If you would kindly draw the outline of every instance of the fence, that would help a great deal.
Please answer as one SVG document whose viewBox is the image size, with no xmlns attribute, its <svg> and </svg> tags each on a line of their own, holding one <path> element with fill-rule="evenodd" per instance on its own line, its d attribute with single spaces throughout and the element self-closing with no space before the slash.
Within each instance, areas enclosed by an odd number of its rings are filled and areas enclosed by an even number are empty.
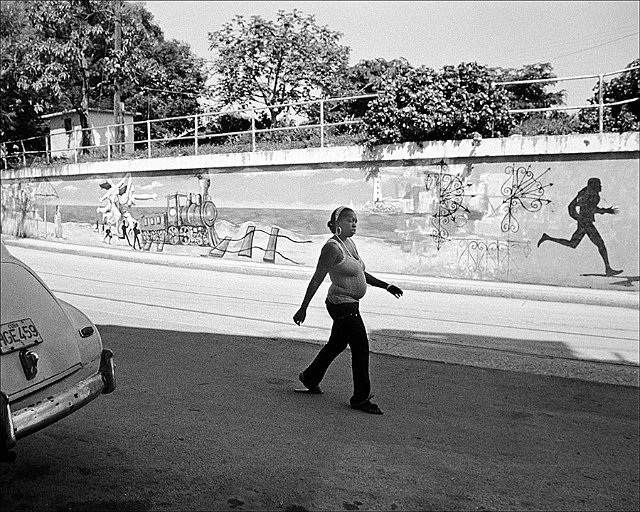
<svg viewBox="0 0 640 512">
<path fill-rule="evenodd" d="M 201 149 L 201 143 L 218 138 L 241 137 L 249 136 L 251 141 L 250 150 L 255 152 L 257 148 L 257 137 L 261 134 L 283 132 L 297 130 L 317 130 L 319 137 L 319 147 L 325 147 L 327 130 L 333 127 L 356 125 L 362 122 L 362 118 L 353 118 L 335 122 L 327 122 L 327 105 L 343 102 L 354 101 L 376 98 L 376 94 L 293 102 L 269 106 L 248 108 L 150 120 L 85 128 L 74 131 L 73 147 L 59 150 L 51 149 L 51 135 L 1 143 L 3 168 L 9 168 L 9 161 L 16 161 L 25 166 L 45 162 L 49 164 L 55 158 L 61 159 L 72 150 L 74 163 L 78 163 L 80 158 L 88 159 L 87 153 L 98 154 L 98 158 L 109 161 L 119 155 L 123 146 L 132 144 L 131 141 L 121 142 L 117 134 L 122 132 L 126 127 L 142 127 L 137 131 L 146 134 L 133 142 L 137 146 L 146 147 L 146 158 L 153 158 L 153 144 L 158 146 L 177 141 L 192 141 L 193 154 L 198 155 Z M 558 78 L 497 82 L 493 86 L 504 86 L 598 78 L 598 103 L 590 105 L 553 107 L 509 110 L 513 114 L 566 110 L 599 109 L 599 133 L 603 132 L 604 109 L 637 101 L 639 97 L 605 104 L 603 96 L 604 77 L 619 74 L 640 68 L 636 66 L 608 73 Z M 264 128 L 257 128 L 256 123 L 260 111 L 274 111 L 289 112 L 293 107 L 311 112 L 317 108 L 317 122 L 292 126 L 271 126 Z M 250 121 L 250 129 L 214 133 L 202 133 L 213 119 L 228 116 Z M 152 138 L 152 127 L 162 123 L 184 121 L 191 126 L 179 136 Z M 102 128 L 106 129 L 106 143 L 85 145 L 79 143 L 83 138 L 83 132 L 97 130 Z M 237 144 L 233 151 L 238 152 Z"/>
<path fill-rule="evenodd" d="M 121 142 L 116 134 L 121 132 L 127 127 L 132 127 L 135 133 L 137 127 L 142 127 L 146 136 L 132 142 L 137 146 L 146 147 L 146 158 L 153 158 L 152 150 L 153 144 L 162 145 L 176 141 L 185 142 L 190 140 L 194 156 L 198 155 L 203 142 L 218 138 L 249 136 L 251 141 L 251 151 L 257 151 L 257 138 L 261 134 L 291 131 L 317 131 L 319 147 L 324 147 L 328 130 L 335 127 L 356 125 L 362 122 L 361 118 L 349 118 L 332 122 L 327 119 L 328 105 L 377 98 L 376 94 L 363 95 L 294 102 L 261 107 L 255 107 L 150 120 L 74 129 L 72 147 L 61 149 L 51 149 L 51 134 L 44 136 L 2 143 L 2 158 L 4 166 L 8 168 L 10 160 L 15 160 L 26 166 L 41 162 L 49 163 L 56 158 L 60 160 L 72 152 L 74 164 L 89 152 L 94 154 L 99 150 L 99 158 L 109 161 L 120 153 L 119 149 L 126 145 L 132 145 L 131 141 Z M 305 110 L 315 115 L 317 109 L 317 122 L 260 128 L 255 124 L 263 111 L 280 111 L 288 118 L 292 109 L 296 111 Z M 250 122 L 250 128 L 245 130 L 226 131 L 219 133 L 201 133 L 216 119 L 225 116 Z M 172 122 L 180 122 L 192 126 L 179 135 L 157 138 L 152 137 L 152 126 Z M 104 128 L 107 141 L 103 144 L 92 144 L 82 145 L 83 133 L 88 130 L 90 134 Z M 294 113 L 292 117 L 300 117 Z M 346 111 L 344 116 L 349 117 Z"/>
<path fill-rule="evenodd" d="M 577 80 L 598 78 L 598 104 L 575 106 L 559 106 L 542 108 L 520 109 L 510 109 L 509 113 L 528 113 L 567 110 L 577 110 L 599 108 L 599 133 L 603 133 L 603 129 L 604 107 L 609 108 L 615 106 L 634 102 L 639 100 L 640 98 L 633 98 L 616 102 L 604 103 L 603 93 L 604 77 L 623 73 L 624 72 L 640 69 L 640 65 L 620 70 L 602 74 L 592 75 L 587 75 L 559 78 L 536 79 L 515 81 L 497 82 L 492 85 L 497 86 L 503 86 L 555 82 Z"/>
</svg>

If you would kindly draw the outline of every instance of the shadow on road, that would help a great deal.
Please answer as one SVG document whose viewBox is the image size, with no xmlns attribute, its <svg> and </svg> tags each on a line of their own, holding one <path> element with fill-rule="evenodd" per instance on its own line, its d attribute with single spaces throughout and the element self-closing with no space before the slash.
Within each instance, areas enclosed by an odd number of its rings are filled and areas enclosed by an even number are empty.
<svg viewBox="0 0 640 512">
<path fill-rule="evenodd" d="M 427 360 L 467 365 L 485 368 L 529 372 L 544 375 L 581 379 L 611 384 L 638 386 L 639 371 L 637 343 L 628 339 L 613 331 L 608 346 L 583 338 L 571 343 L 531 338 L 530 333 L 522 331 L 528 338 L 503 337 L 434 331 L 413 331 L 394 329 L 383 329 L 370 331 L 371 347 L 373 351 L 406 356 Z M 544 332 L 540 331 L 535 336 L 543 336 Z"/>
<path fill-rule="evenodd" d="M 98 325 L 105 345 L 115 352 L 118 389 L 58 423 L 19 442 L 17 462 L 1 467 L 2 509 L 7 510 L 454 510 L 466 509 L 553 510 L 636 510 L 638 506 L 638 389 L 524 373 L 486 369 L 377 354 L 371 355 L 371 373 L 376 400 L 386 414 L 371 416 L 348 408 L 351 385 L 349 353 L 342 354 L 330 369 L 323 384 L 324 395 L 294 394 L 297 374 L 317 352 L 317 345 L 290 340 Z"/>
</svg>

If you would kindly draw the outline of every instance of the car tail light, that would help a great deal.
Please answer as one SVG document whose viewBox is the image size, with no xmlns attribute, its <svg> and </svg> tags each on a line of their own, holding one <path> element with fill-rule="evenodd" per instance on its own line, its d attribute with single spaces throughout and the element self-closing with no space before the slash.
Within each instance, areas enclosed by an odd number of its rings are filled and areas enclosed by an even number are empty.
<svg viewBox="0 0 640 512">
<path fill-rule="evenodd" d="M 94 334 L 94 330 L 93 327 L 89 326 L 82 328 L 79 332 L 81 337 L 84 338 L 86 338 L 91 336 Z"/>
</svg>

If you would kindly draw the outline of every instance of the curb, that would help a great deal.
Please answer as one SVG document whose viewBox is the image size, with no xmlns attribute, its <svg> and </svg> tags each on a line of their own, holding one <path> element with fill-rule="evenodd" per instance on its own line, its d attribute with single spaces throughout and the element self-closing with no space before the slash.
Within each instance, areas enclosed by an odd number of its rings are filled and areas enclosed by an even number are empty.
<svg viewBox="0 0 640 512">
<path fill-rule="evenodd" d="M 452 294 L 473 295 L 527 300 L 572 303 L 579 304 L 640 309 L 640 294 L 636 291 L 605 290 L 554 286 L 465 280 L 394 274 L 376 273 L 376 276 L 386 281 L 390 281 L 406 290 Z M 309 280 L 315 270 L 310 267 L 293 267 L 275 264 L 262 264 L 249 261 L 239 262 L 210 258 L 164 254 L 107 248 L 83 246 L 32 239 L 17 239 L 3 235 L 2 239 L 6 246 L 13 246 L 45 251 L 72 254 L 83 256 L 185 268 L 190 268 L 223 272 Z"/>
</svg>

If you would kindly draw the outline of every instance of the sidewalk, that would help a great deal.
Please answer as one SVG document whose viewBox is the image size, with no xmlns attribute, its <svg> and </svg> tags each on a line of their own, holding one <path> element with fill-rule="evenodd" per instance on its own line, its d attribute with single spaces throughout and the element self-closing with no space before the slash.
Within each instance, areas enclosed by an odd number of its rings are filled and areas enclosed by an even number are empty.
<svg viewBox="0 0 640 512">
<path fill-rule="evenodd" d="M 407 290 L 455 294 L 476 295 L 528 300 L 572 303 L 638 309 L 640 305 L 640 294 L 636 291 L 605 290 L 525 284 L 464 280 L 434 277 L 376 273 L 376 276 L 386 281 L 390 281 Z M 309 280 L 313 273 L 314 268 L 247 261 L 226 260 L 199 256 L 185 256 L 154 252 L 134 251 L 127 247 L 106 247 L 84 246 L 27 238 L 19 239 L 2 234 L 2 239 L 8 247 L 14 246 L 39 250 L 126 261 L 131 261 L 182 268 L 194 268 L 222 272 L 228 272 Z"/>
</svg>

